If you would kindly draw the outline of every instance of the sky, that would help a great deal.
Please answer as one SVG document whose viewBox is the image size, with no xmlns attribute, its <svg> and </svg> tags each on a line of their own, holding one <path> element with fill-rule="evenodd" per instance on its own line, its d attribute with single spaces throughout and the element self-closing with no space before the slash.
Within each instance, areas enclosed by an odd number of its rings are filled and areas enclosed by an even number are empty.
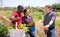
<svg viewBox="0 0 60 37">
<path fill-rule="evenodd" d="M 2 1 L 2 6 L 5 7 L 17 7 L 19 5 L 27 6 L 31 6 L 36 7 L 36 6 L 41 7 L 43 7 L 48 4 L 51 5 L 55 3 L 60 3 L 60 0 L 5 0 L 0 0 L 0 7 L 1 5 L 1 1 Z"/>
</svg>

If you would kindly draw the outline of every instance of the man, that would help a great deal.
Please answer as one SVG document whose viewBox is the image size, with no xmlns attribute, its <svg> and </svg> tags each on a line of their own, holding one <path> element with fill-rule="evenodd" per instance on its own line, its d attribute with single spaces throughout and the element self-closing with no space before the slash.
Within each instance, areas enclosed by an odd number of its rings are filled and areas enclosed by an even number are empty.
<svg viewBox="0 0 60 37">
<path fill-rule="evenodd" d="M 17 11 L 13 12 L 12 15 L 11 20 L 15 27 L 15 23 L 16 24 L 18 25 L 22 23 L 22 15 L 21 14 L 24 8 L 22 5 L 20 5 L 17 7 Z"/>
<path fill-rule="evenodd" d="M 55 23 L 56 15 L 52 10 L 50 5 L 46 5 L 45 7 L 45 11 L 46 13 L 44 17 L 44 23 L 43 21 L 44 26 L 44 30 L 47 36 L 48 37 L 56 37 L 55 34 Z"/>
</svg>

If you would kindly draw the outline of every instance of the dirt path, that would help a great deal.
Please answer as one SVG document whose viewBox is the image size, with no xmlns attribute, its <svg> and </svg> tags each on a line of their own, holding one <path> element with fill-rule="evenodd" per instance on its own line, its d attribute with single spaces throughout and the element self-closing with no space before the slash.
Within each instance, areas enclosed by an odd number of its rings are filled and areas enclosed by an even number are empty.
<svg viewBox="0 0 60 37">
<path fill-rule="evenodd" d="M 56 20 L 60 20 L 60 16 L 58 16 L 57 15 Z"/>
</svg>

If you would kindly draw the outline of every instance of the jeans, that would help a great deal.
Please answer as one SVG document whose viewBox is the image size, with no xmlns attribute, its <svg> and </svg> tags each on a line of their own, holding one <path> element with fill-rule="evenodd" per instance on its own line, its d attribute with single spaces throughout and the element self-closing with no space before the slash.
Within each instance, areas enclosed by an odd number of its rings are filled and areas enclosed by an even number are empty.
<svg viewBox="0 0 60 37">
<path fill-rule="evenodd" d="M 35 37 L 34 34 L 34 32 L 29 32 L 30 37 Z"/>
<path fill-rule="evenodd" d="M 29 28 L 29 32 L 28 32 L 30 36 L 31 37 L 35 37 L 34 34 L 35 30 L 35 26 Z"/>
<path fill-rule="evenodd" d="M 55 29 L 50 29 L 52 30 L 48 30 L 47 33 L 47 37 L 56 37 L 55 33 Z"/>
</svg>

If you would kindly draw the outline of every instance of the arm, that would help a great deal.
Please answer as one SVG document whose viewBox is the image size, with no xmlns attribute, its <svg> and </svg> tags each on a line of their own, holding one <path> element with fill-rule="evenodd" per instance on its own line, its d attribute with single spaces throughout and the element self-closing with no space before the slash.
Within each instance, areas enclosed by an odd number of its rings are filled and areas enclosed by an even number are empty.
<svg viewBox="0 0 60 37">
<path fill-rule="evenodd" d="M 47 26 L 49 27 L 53 24 L 53 20 L 51 20 Z"/>
<path fill-rule="evenodd" d="M 35 24 L 33 20 L 31 20 L 31 25 L 29 26 L 34 26 Z"/>
<path fill-rule="evenodd" d="M 17 15 L 17 13 L 15 12 L 13 13 L 12 14 L 11 21 L 15 21 L 20 19 Z"/>
<path fill-rule="evenodd" d="M 11 21 L 16 21 L 20 19 L 20 17 L 16 17 L 16 19 L 13 15 L 11 18 Z"/>
<path fill-rule="evenodd" d="M 31 20 L 29 21 L 27 26 L 34 26 L 35 24 L 33 20 Z"/>
<path fill-rule="evenodd" d="M 51 19 L 48 25 L 49 26 L 51 26 L 53 23 L 56 17 L 56 16 L 57 15 L 53 14 Z"/>
</svg>

